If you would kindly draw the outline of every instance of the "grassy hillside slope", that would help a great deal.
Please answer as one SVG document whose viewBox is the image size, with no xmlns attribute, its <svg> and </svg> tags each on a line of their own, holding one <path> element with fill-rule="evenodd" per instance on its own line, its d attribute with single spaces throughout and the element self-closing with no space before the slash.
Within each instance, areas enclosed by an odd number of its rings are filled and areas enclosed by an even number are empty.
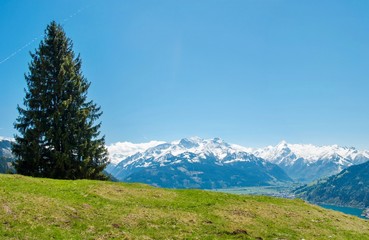
<svg viewBox="0 0 369 240">
<path fill-rule="evenodd" d="M 144 185 L 82 180 L 74 181 L 67 181 L 32 178 L 15 175 L 0 175 L 0 239 L 369 239 L 369 223 L 365 220 L 324 209 L 306 203 L 301 200 L 290 200 L 259 196 L 243 196 L 196 190 L 170 190 L 155 188 Z"/>
</svg>

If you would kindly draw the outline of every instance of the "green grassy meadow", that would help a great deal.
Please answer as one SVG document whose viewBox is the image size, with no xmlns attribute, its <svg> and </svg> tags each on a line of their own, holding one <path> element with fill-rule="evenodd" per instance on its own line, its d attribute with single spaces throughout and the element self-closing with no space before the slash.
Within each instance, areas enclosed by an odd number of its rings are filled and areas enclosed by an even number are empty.
<svg viewBox="0 0 369 240">
<path fill-rule="evenodd" d="M 141 184 L 131 184 L 85 180 L 68 181 L 26 177 L 18 175 L 10 175 L 0 174 L 0 239 L 161 239 L 301 239 L 369 239 L 369 222 L 359 218 L 328 210 L 306 203 L 301 200 L 292 200 L 262 196 L 240 195 L 197 190 L 173 190 L 156 188 Z"/>
</svg>

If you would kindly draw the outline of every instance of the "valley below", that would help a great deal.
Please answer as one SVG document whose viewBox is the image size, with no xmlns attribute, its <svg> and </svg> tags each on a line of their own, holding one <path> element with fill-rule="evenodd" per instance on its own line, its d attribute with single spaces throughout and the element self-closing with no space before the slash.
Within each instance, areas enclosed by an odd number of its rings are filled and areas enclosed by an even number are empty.
<svg viewBox="0 0 369 240">
<path fill-rule="evenodd" d="M 246 195 L 259 195 L 275 197 L 290 199 L 295 199 L 294 189 L 298 186 L 302 185 L 301 184 L 293 183 L 287 183 L 285 184 L 263 186 L 244 187 L 236 188 L 214 189 L 210 191 L 229 193 L 233 194 Z"/>
<path fill-rule="evenodd" d="M 251 195 L 268 196 L 280 198 L 292 199 L 296 198 L 295 192 L 296 188 L 301 187 L 301 184 L 295 183 L 288 184 L 284 184 L 268 186 L 248 187 L 237 188 L 221 189 L 214 189 L 210 191 L 229 193 L 233 194 L 246 195 Z M 369 215 L 366 210 L 367 209 L 354 207 L 348 205 L 344 206 L 338 206 L 329 204 L 309 202 L 312 204 L 328 209 L 336 211 L 355 216 L 361 218 L 365 219 L 369 219 Z"/>
</svg>

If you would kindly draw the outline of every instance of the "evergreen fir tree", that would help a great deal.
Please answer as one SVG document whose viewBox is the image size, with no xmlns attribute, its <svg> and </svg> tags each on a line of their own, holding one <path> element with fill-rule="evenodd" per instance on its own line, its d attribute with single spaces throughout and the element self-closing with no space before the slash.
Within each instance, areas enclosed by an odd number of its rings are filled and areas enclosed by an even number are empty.
<svg viewBox="0 0 369 240">
<path fill-rule="evenodd" d="M 27 86 L 24 102 L 24 108 L 18 106 L 19 115 L 14 126 L 21 133 L 15 136 L 15 142 L 12 148 L 13 152 L 17 159 L 15 165 L 16 170 L 20 174 L 38 177 L 45 177 L 61 179 L 107 179 L 103 172 L 108 162 L 107 153 L 104 137 L 100 137 L 100 129 L 101 123 L 95 124 L 95 122 L 102 114 L 100 107 L 87 99 L 87 93 L 90 85 L 81 72 L 81 58 L 75 55 L 72 49 L 72 41 L 66 36 L 62 27 L 55 22 L 50 22 L 45 31 L 45 36 L 35 53 L 31 53 L 32 60 L 29 66 L 29 73 L 25 75 Z"/>
</svg>

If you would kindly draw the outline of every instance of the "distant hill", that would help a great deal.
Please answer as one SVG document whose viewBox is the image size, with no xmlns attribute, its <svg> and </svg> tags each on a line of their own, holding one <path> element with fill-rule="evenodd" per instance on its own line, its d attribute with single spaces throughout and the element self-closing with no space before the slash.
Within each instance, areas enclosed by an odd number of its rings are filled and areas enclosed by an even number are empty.
<svg viewBox="0 0 369 240">
<path fill-rule="evenodd" d="M 11 146 L 11 141 L 9 140 L 4 139 L 0 138 L 0 157 L 10 158 L 12 157 Z"/>
<path fill-rule="evenodd" d="M 297 199 L 293 200 L 260 196 L 235 195 L 197 190 L 172 190 L 156 188 L 140 184 L 117 183 L 105 181 L 77 180 L 57 180 L 0 174 L 0 239 L 6 240 L 15 239 L 35 239 L 39 240 L 60 239 L 242 239 L 356 239 L 365 240 L 369 239 L 369 222 L 359 218 L 328 210 L 309 204 Z"/>
<path fill-rule="evenodd" d="M 0 139 L 0 173 L 14 172 L 14 168 L 13 168 L 12 164 L 14 160 L 11 150 L 11 141 L 9 140 L 4 139 Z"/>
<path fill-rule="evenodd" d="M 362 164 L 353 166 L 352 166 L 343 170 L 338 174 L 330 177 L 326 179 L 320 180 L 312 184 L 306 185 L 295 190 L 296 195 L 311 202 L 319 203 L 323 203 L 341 206 L 359 207 L 360 208 L 369 207 L 369 161 Z"/>
<path fill-rule="evenodd" d="M 163 143 L 125 158 L 119 164 L 108 166 L 107 171 L 119 180 L 127 182 L 138 182 L 147 183 L 155 186 L 171 188 L 198 188 L 205 189 L 224 188 L 248 186 L 263 186 L 281 182 L 290 182 L 292 181 L 284 171 L 276 165 L 246 152 L 238 146 L 229 144 L 218 138 L 210 139 L 206 140 L 198 138 L 190 138 L 170 143 Z"/>
<path fill-rule="evenodd" d="M 8 158 L 0 157 L 0 173 L 7 173 L 14 172 L 13 164 L 13 160 L 12 158 Z"/>
</svg>

